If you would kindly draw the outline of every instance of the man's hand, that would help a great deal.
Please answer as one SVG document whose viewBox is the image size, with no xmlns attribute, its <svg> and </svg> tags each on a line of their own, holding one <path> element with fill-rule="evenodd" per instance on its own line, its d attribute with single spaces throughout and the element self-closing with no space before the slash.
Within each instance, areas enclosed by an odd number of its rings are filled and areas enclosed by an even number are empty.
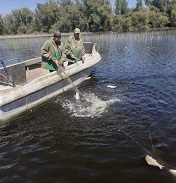
<svg viewBox="0 0 176 183">
<path fill-rule="evenodd" d="M 58 63 L 58 66 L 62 66 L 63 62 L 64 61 L 60 60 L 56 63 Z"/>
<path fill-rule="evenodd" d="M 75 58 L 74 54 L 69 55 L 72 57 L 70 58 Z"/>
<path fill-rule="evenodd" d="M 58 68 L 59 66 L 59 64 L 57 59 L 55 58 L 57 57 L 52 57 L 52 61 L 57 65 Z"/>
<path fill-rule="evenodd" d="M 57 61 L 56 57 L 52 57 L 52 61 L 56 63 Z"/>
</svg>

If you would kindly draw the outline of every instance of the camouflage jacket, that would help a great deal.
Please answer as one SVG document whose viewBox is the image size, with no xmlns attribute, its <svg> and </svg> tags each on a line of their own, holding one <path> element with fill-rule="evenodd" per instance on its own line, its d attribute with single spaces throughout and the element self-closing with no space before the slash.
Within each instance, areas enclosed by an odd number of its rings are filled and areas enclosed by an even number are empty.
<svg viewBox="0 0 176 183">
<path fill-rule="evenodd" d="M 69 62 L 75 62 L 81 60 L 81 58 L 85 53 L 83 42 L 81 38 L 77 41 L 76 39 L 75 41 L 74 35 L 70 35 L 72 36 L 68 36 L 70 37 L 68 38 L 67 43 L 65 47 L 65 53 L 67 58 Z M 70 56 L 71 54 L 75 54 L 74 55 L 76 59 L 72 59 Z"/>
<path fill-rule="evenodd" d="M 42 67 L 48 70 L 56 70 L 57 68 L 57 66 L 55 62 L 53 62 L 52 58 L 56 58 L 58 61 L 63 60 L 61 61 L 65 61 L 65 58 L 63 53 L 64 51 L 64 46 L 62 42 L 57 46 L 52 37 L 51 39 L 47 40 L 43 45 L 41 49 L 42 61 Z"/>
</svg>

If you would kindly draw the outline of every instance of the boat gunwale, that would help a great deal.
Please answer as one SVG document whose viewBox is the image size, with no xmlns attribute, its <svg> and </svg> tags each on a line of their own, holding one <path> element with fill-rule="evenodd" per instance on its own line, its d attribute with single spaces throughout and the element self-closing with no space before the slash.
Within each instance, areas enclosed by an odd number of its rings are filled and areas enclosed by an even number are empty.
<svg viewBox="0 0 176 183">
<path fill-rule="evenodd" d="M 43 89 L 60 81 L 81 71 L 87 68 L 91 67 L 96 64 L 101 60 L 101 58 L 98 52 L 85 59 L 84 65 L 81 60 L 80 61 L 67 67 L 65 70 L 65 75 L 63 72 L 59 74 L 55 71 L 56 72 L 49 73 L 43 76 L 40 76 L 40 77 L 33 80 L 28 83 L 20 85 L 14 88 L 9 89 L 9 92 L 7 89 L 4 95 L 3 93 L 0 97 L 0 106 L 2 106 L 26 96 L 33 93 Z M 1 89 L 0 89 L 1 92 L 3 90 Z M 32 88 L 31 86 L 32 84 Z"/>
</svg>

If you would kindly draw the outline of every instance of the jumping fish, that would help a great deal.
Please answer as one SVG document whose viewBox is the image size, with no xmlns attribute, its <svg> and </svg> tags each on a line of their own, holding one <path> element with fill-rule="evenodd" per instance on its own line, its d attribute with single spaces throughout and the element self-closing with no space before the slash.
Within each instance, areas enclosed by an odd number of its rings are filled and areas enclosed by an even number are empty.
<svg viewBox="0 0 176 183">
<path fill-rule="evenodd" d="M 159 167 L 161 170 L 164 166 L 160 164 L 154 159 L 150 156 L 148 155 L 146 155 L 145 159 L 148 164 L 151 165 Z"/>
</svg>

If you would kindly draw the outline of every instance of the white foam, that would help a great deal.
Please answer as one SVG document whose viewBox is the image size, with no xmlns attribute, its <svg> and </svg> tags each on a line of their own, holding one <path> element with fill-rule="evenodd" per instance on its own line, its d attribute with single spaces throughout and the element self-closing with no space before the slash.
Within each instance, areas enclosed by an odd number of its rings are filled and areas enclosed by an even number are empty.
<svg viewBox="0 0 176 183">
<path fill-rule="evenodd" d="M 79 93 L 77 91 L 75 96 L 76 100 L 79 100 L 80 98 Z"/>
<path fill-rule="evenodd" d="M 107 112 L 109 106 L 114 103 L 118 101 L 120 101 L 121 100 L 117 98 L 108 100 L 109 101 L 104 101 L 99 98 L 93 94 L 84 94 L 83 98 L 81 97 L 79 101 L 75 101 L 65 100 L 63 103 L 63 107 L 67 109 L 71 112 L 73 116 L 82 117 L 98 117 L 102 115 L 103 113 Z"/>
</svg>

